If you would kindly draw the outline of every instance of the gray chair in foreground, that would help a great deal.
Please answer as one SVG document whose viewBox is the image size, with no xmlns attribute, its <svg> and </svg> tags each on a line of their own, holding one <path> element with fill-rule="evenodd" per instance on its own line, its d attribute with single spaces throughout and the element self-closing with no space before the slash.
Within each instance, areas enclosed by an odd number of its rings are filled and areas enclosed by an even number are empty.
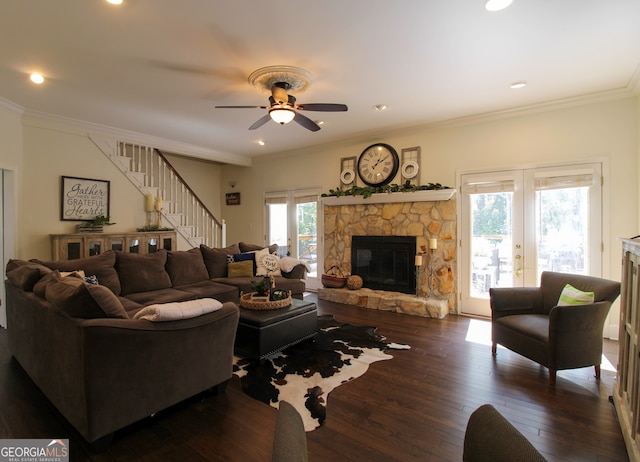
<svg viewBox="0 0 640 462">
<path fill-rule="evenodd" d="M 463 462 L 542 462 L 547 461 L 525 437 L 490 404 L 485 404 L 476 409 L 471 415 L 468 422 L 464 440 Z"/>
<path fill-rule="evenodd" d="M 550 272 L 542 272 L 540 287 L 502 288 L 490 288 L 490 299 L 492 314 L 492 353 L 495 357 L 499 344 L 548 368 L 550 385 L 556 385 L 556 371 L 561 370 L 594 366 L 596 378 L 600 379 L 600 368 L 603 345 L 603 333 L 604 323 L 611 306 L 620 293 L 620 283 L 596 277 Z M 586 304 L 566 306 L 557 306 L 560 295 L 567 283 L 584 292 L 594 292 L 595 302 Z"/>
<path fill-rule="evenodd" d="M 272 462 L 308 462 L 306 433 L 304 428 L 304 424 L 300 415 L 290 403 L 280 400 L 273 445 Z"/>
</svg>

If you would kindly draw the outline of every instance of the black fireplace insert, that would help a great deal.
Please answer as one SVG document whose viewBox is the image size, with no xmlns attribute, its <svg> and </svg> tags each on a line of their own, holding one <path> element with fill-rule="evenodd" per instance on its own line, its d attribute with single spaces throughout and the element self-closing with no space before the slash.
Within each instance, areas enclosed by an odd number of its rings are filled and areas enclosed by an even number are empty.
<svg viewBox="0 0 640 462">
<path fill-rule="evenodd" d="M 351 247 L 351 274 L 362 276 L 363 286 L 371 289 L 401 292 L 411 294 L 415 293 L 416 285 L 415 268 L 416 238 L 412 236 L 352 236 Z"/>
</svg>

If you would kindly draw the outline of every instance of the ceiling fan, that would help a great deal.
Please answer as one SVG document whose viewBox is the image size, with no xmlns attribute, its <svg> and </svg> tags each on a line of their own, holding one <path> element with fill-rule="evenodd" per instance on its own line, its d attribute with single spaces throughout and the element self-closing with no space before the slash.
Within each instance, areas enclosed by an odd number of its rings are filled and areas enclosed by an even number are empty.
<svg viewBox="0 0 640 462">
<path fill-rule="evenodd" d="M 252 85 L 270 89 L 269 106 L 214 106 L 218 108 L 248 108 L 267 109 L 268 113 L 250 126 L 248 130 L 255 130 L 271 120 L 283 125 L 293 120 L 305 128 L 314 132 L 320 130 L 320 126 L 315 122 L 298 111 L 338 112 L 347 111 L 347 106 L 343 104 L 322 103 L 296 104 L 296 97 L 288 94 L 288 90 L 304 89 L 309 83 L 308 73 L 301 69 L 291 67 L 273 66 L 266 68 L 260 69 L 249 76 L 249 81 Z"/>
</svg>

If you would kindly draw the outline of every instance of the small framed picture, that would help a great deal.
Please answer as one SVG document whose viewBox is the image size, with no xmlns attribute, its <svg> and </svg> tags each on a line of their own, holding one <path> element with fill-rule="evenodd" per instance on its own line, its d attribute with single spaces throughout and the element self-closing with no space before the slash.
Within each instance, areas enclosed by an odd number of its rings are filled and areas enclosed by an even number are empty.
<svg viewBox="0 0 640 462">
<path fill-rule="evenodd" d="M 240 205 L 241 202 L 240 197 L 240 192 L 235 192 L 233 193 L 226 193 L 225 198 L 226 196 L 226 205 Z"/>
<path fill-rule="evenodd" d="M 99 216 L 109 217 L 110 182 L 111 181 L 63 176 L 61 178 L 61 220 L 66 221 L 87 221 L 92 220 Z"/>
</svg>

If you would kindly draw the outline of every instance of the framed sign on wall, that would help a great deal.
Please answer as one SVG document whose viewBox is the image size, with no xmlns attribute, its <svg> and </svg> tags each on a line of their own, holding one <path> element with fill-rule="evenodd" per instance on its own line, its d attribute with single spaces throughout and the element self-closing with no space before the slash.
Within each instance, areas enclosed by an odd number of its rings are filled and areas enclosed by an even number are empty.
<svg viewBox="0 0 640 462">
<path fill-rule="evenodd" d="M 92 220 L 99 216 L 109 217 L 110 181 L 63 176 L 61 178 L 61 220 L 66 221 L 87 221 Z"/>
<path fill-rule="evenodd" d="M 241 203 L 240 194 L 239 192 L 235 192 L 233 193 L 226 193 L 225 196 L 226 201 L 226 205 L 240 205 Z"/>
</svg>

